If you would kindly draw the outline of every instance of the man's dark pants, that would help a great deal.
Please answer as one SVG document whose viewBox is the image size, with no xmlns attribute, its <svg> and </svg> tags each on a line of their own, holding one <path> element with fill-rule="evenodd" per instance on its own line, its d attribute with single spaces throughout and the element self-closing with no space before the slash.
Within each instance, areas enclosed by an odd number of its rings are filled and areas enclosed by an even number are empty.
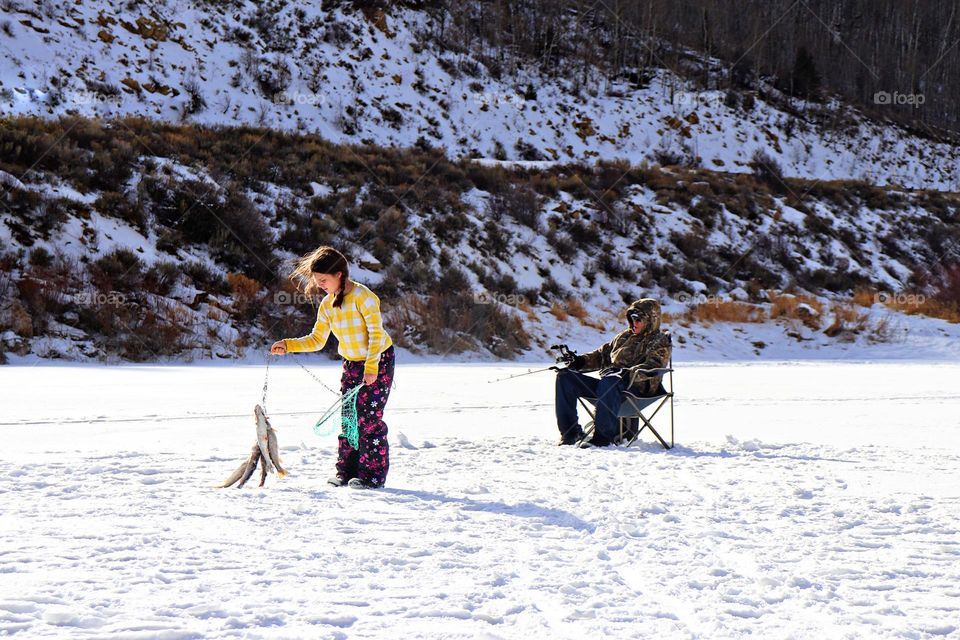
<svg viewBox="0 0 960 640">
<path fill-rule="evenodd" d="M 565 369 L 558 372 L 556 383 L 556 410 L 558 427 L 562 436 L 577 428 L 578 421 L 577 412 L 577 400 L 582 397 L 597 398 L 597 404 L 595 416 L 595 432 L 593 439 L 600 442 L 612 442 L 618 437 L 618 421 L 617 416 L 626 384 L 620 376 L 610 376 L 599 379 L 571 369 Z"/>
</svg>

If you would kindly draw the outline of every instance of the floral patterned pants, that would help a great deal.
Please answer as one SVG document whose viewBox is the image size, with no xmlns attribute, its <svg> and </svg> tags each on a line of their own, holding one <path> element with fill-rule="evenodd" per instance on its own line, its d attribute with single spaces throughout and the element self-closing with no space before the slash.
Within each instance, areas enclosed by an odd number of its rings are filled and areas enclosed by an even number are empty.
<svg viewBox="0 0 960 640">
<path fill-rule="evenodd" d="M 358 393 L 356 402 L 359 436 L 359 447 L 355 450 L 344 436 L 339 437 L 338 460 L 336 464 L 337 475 L 345 481 L 355 478 L 374 486 L 382 486 L 385 482 L 389 467 L 389 446 L 387 440 L 387 426 L 382 418 L 394 377 L 395 352 L 392 346 L 381 353 L 377 378 L 374 385 L 364 385 Z M 344 360 L 341 382 L 342 393 L 362 383 L 364 361 L 354 362 Z"/>
</svg>

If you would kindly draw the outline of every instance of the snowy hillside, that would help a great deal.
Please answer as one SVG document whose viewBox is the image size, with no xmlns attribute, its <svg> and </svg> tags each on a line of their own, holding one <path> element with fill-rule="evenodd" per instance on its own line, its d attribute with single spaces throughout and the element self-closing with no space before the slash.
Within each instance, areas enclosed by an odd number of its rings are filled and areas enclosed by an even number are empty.
<svg viewBox="0 0 960 640">
<path fill-rule="evenodd" d="M 701 353 L 723 351 L 702 330 L 717 321 L 739 323 L 740 344 L 721 342 L 738 354 L 764 355 L 765 348 L 787 342 L 808 351 L 837 346 L 896 341 L 904 350 L 950 348 L 956 325 L 908 321 L 900 312 L 923 313 L 956 322 L 957 274 L 948 268 L 960 249 L 960 202 L 954 194 L 875 187 L 867 184 L 772 179 L 743 174 L 607 163 L 507 170 L 470 161 L 452 162 L 435 152 L 332 145 L 319 139 L 270 131 L 164 126 L 140 120 L 117 121 L 13 119 L 0 133 L 0 144 L 6 149 L 0 217 L 0 288 L 11 292 L 0 309 L 4 349 L 20 356 L 156 359 L 169 356 L 236 357 L 275 338 L 304 334 L 313 312 L 308 301 L 295 296 L 287 277 L 290 260 L 324 242 L 335 242 L 353 257 L 356 277 L 374 287 L 384 300 L 389 330 L 402 348 L 421 354 L 480 353 L 502 358 L 541 357 L 557 339 L 588 344 L 621 326 L 624 304 L 646 294 L 661 298 L 679 344 Z M 758 335 L 758 321 L 775 321 L 775 334 Z"/>
<path fill-rule="evenodd" d="M 869 121 L 841 104 L 812 105 L 780 96 L 772 89 L 741 95 L 699 91 L 666 68 L 641 81 L 609 80 L 597 71 L 561 81 L 549 80 L 516 60 L 495 69 L 447 48 L 434 34 L 443 31 L 427 11 L 393 8 L 387 12 L 319 8 L 321 3 L 161 0 L 148 6 L 114 0 L 96 3 L 50 0 L 38 3 L 13 0 L 3 3 L 0 34 L 0 111 L 14 114 L 106 116 L 139 115 L 171 122 L 245 124 L 318 134 L 330 141 L 444 148 L 451 156 L 567 162 L 622 158 L 632 161 L 697 163 L 707 169 L 747 172 L 755 149 L 761 149 L 782 166 L 785 175 L 818 180 L 852 179 L 917 188 L 960 190 L 958 148 L 916 137 L 887 123 Z"/>
<path fill-rule="evenodd" d="M 704 92 L 663 67 L 649 78 L 613 80 L 595 70 L 564 80 L 542 76 L 517 60 L 500 66 L 455 51 L 430 9 L 355 10 L 347 3 L 160 2 L 142 9 L 131 3 L 9 2 L 0 21 L 0 293 L 0 358 L 62 357 L 139 359 L 241 357 L 278 337 L 304 334 L 313 311 L 286 279 L 291 258 L 330 242 L 349 253 L 358 279 L 374 287 L 384 302 L 389 331 L 409 355 L 540 359 L 558 340 L 586 346 L 621 327 L 624 304 L 646 294 L 661 298 L 679 350 L 695 357 L 789 357 L 793 354 L 851 355 L 880 344 L 889 355 L 952 354 L 960 311 L 960 209 L 957 149 L 914 137 L 888 123 L 868 122 L 841 103 L 803 104 L 762 83 L 758 91 Z"/>
</svg>

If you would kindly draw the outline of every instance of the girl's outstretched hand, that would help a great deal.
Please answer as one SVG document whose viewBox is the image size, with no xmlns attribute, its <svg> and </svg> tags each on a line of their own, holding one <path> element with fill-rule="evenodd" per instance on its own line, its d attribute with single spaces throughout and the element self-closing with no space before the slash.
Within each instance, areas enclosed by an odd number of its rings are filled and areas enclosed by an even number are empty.
<svg viewBox="0 0 960 640">
<path fill-rule="evenodd" d="M 364 384 L 370 386 L 368 385 L 373 385 L 376 381 L 378 374 L 376 373 L 367 373 L 369 374 L 364 374 L 363 379 Z"/>
<path fill-rule="evenodd" d="M 283 340 L 279 340 L 271 346 L 271 354 L 276 355 L 285 355 L 287 352 L 285 344 Z"/>
</svg>

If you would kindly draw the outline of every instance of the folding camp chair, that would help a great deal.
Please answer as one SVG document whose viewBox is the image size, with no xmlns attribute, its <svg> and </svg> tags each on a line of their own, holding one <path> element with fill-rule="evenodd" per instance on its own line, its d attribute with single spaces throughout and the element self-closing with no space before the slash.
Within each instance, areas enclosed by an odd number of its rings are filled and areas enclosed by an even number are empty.
<svg viewBox="0 0 960 640">
<path fill-rule="evenodd" d="M 619 431 L 616 443 L 621 444 L 625 442 L 628 447 L 638 440 L 644 428 L 649 430 L 666 450 L 674 446 L 673 370 L 671 353 L 668 367 L 640 371 L 649 377 L 666 376 L 668 380 L 669 390 L 665 388 L 662 381 L 655 393 L 649 396 L 639 396 L 624 390 L 618 413 Z M 652 420 L 669 401 L 670 408 L 670 438 L 669 445 L 653 425 Z M 595 410 L 597 398 L 582 397 L 578 399 L 591 418 L 584 428 L 584 435 L 580 442 L 589 438 L 595 429 Z M 648 415 L 644 412 L 652 409 Z M 638 426 L 642 420 L 644 426 Z"/>
</svg>

